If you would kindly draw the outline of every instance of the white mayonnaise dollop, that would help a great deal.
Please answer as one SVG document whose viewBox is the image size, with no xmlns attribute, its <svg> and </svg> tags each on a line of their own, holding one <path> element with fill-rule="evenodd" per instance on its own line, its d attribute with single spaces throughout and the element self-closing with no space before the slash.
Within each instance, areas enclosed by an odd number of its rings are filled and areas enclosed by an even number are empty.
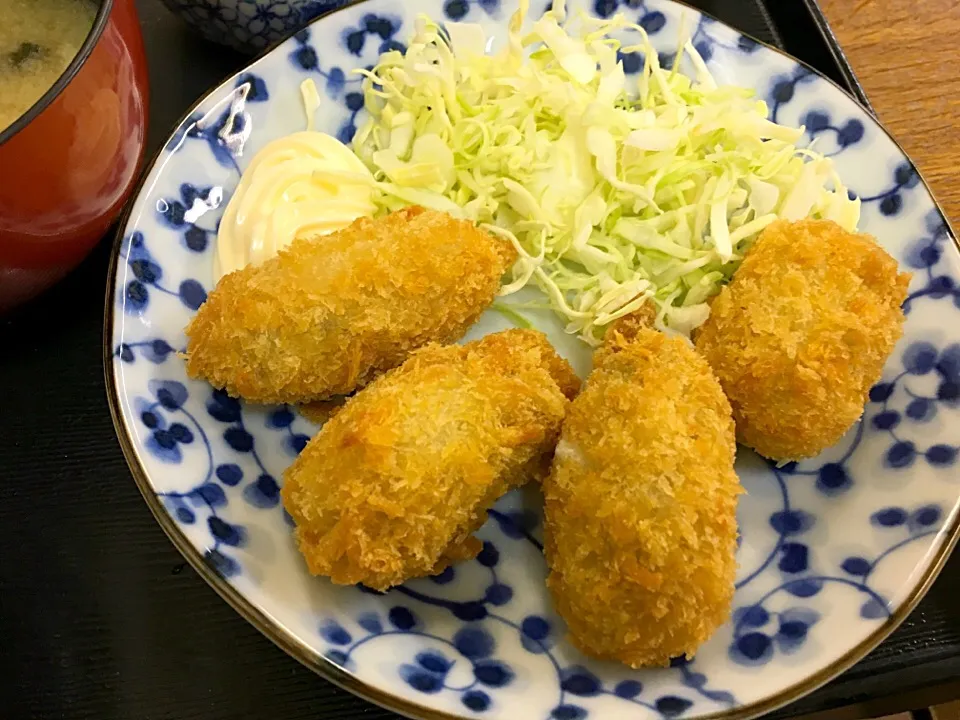
<svg viewBox="0 0 960 720">
<path fill-rule="evenodd" d="M 323 235 L 344 228 L 359 217 L 372 215 L 377 210 L 372 200 L 374 177 L 352 150 L 329 134 L 306 130 L 272 141 L 256 154 L 225 209 L 218 230 L 215 279 L 251 264 L 257 264 L 272 257 L 296 238 Z"/>
</svg>

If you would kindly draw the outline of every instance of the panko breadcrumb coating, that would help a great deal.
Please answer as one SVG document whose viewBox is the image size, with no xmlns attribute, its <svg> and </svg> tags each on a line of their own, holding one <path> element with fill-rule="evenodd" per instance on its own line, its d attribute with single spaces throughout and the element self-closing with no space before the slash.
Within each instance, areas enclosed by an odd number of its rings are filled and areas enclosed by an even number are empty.
<svg viewBox="0 0 960 720">
<path fill-rule="evenodd" d="M 381 591 L 412 578 L 435 574 L 453 562 L 474 557 L 482 545 L 472 534 L 486 521 L 486 510 L 509 489 L 545 475 L 568 404 L 580 384 L 569 365 L 559 357 L 540 332 L 510 329 L 462 346 L 429 346 L 414 353 L 400 368 L 387 373 L 356 394 L 322 429 L 285 473 L 282 494 L 286 509 L 297 523 L 295 534 L 310 571 L 341 584 L 361 583 Z"/>
<path fill-rule="evenodd" d="M 547 583 L 575 646 L 590 656 L 621 661 L 632 667 L 665 666 L 674 656 L 691 655 L 727 619 L 734 591 L 737 499 L 742 490 L 734 470 L 735 434 L 729 404 L 705 361 L 684 341 L 641 327 L 630 316 L 608 330 L 604 344 L 594 356 L 594 367 L 580 395 L 571 403 L 549 477 L 545 481 L 545 550 L 549 571 Z"/>
<path fill-rule="evenodd" d="M 879 380 L 884 364 L 901 335 L 904 316 L 901 307 L 907 293 L 910 274 L 898 273 L 897 264 L 869 235 L 849 233 L 832 221 L 809 220 L 793 223 L 779 221 L 766 228 L 730 282 L 713 301 L 711 315 L 696 337 L 696 347 L 710 363 L 730 401 L 740 441 L 774 460 L 795 460 L 811 457 L 837 442 L 862 413 L 870 387 Z"/>
<path fill-rule="evenodd" d="M 460 338 L 494 299 L 503 274 L 515 258 L 515 250 L 505 241 L 444 213 L 411 207 L 376 220 L 361 218 L 343 230 L 324 237 L 297 240 L 275 258 L 224 276 L 186 329 L 188 376 L 203 379 L 235 396 L 262 403 L 299 403 L 325 399 L 354 390 L 383 371 L 398 366 L 414 350 L 430 342 L 448 343 Z"/>
</svg>

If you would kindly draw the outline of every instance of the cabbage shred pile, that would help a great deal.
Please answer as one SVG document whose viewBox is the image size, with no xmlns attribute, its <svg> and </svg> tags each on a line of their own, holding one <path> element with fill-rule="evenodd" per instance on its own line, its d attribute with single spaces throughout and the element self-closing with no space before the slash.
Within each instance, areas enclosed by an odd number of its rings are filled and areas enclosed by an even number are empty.
<svg viewBox="0 0 960 720">
<path fill-rule="evenodd" d="M 796 145 L 805 131 L 769 122 L 766 105 L 745 88 L 718 85 L 690 40 L 684 42 L 671 68 L 663 68 L 643 29 L 618 15 L 606 20 L 581 15 L 568 22 L 562 0 L 522 35 L 528 3 L 524 0 L 510 22 L 507 47 L 491 55 L 483 28 L 469 23 L 438 24 L 421 16 L 407 52 L 387 51 L 364 79 L 365 104 L 370 116 L 354 137 L 354 150 L 376 175 L 376 203 L 384 213 L 414 203 L 473 220 L 511 241 L 520 255 L 500 293 L 506 296 L 532 283 L 545 293 L 551 308 L 565 320 L 567 330 L 595 346 L 609 323 L 652 299 L 657 305 L 657 326 L 687 335 L 709 317 L 708 301 L 731 276 L 749 245 L 774 219 L 828 218 L 853 231 L 859 219 L 859 200 L 851 200 L 826 157 Z M 617 53 L 642 53 L 644 67 L 634 76 L 626 76 Z M 637 44 L 623 44 L 610 34 L 635 36 Z M 685 54 L 693 70 L 689 76 L 678 70 Z"/>
</svg>

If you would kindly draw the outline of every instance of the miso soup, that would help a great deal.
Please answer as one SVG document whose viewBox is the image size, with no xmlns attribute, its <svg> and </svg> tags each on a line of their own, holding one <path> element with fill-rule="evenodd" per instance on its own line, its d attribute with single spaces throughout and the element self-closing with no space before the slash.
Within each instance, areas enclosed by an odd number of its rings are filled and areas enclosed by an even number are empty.
<svg viewBox="0 0 960 720">
<path fill-rule="evenodd" d="M 97 13 L 98 5 L 94 0 L 0 0 L 0 132 L 7 128 L 23 114 L 51 88 L 76 56 L 91 30 Z"/>
</svg>

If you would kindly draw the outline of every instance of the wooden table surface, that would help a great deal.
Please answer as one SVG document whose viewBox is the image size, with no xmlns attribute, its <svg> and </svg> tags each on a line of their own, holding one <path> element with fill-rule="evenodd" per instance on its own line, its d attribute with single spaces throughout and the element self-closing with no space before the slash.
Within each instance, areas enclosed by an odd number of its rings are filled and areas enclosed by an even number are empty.
<svg viewBox="0 0 960 720">
<path fill-rule="evenodd" d="M 887 127 L 913 160 L 929 184 L 956 232 L 960 232 L 960 49 L 960 0 L 818 0 L 881 122 Z"/>
</svg>

